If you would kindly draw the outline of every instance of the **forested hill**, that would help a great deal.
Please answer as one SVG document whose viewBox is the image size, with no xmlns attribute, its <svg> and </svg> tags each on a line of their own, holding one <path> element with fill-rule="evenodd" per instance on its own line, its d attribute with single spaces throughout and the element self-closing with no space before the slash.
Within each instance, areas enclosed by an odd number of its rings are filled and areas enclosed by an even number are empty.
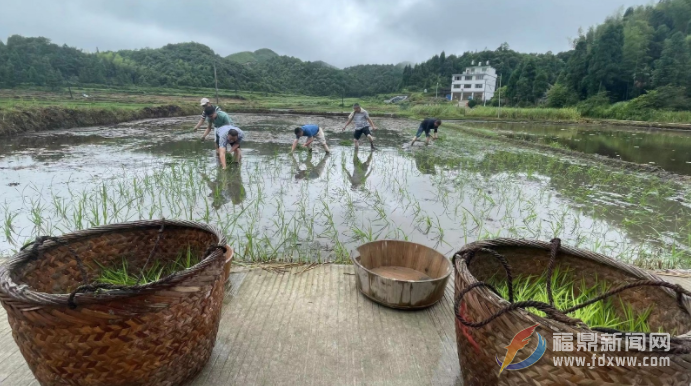
<svg viewBox="0 0 691 386">
<path fill-rule="evenodd" d="M 494 51 L 445 56 L 443 53 L 421 64 L 404 68 L 402 87 L 412 88 L 433 87 L 439 76 L 446 84 L 452 73 L 459 72 L 473 61 L 489 61 L 498 71 L 506 88 L 504 94 L 512 105 L 532 105 L 543 102 L 552 107 L 561 107 L 592 99 L 598 103 L 616 102 L 635 98 L 644 94 L 651 95 L 641 107 L 652 108 L 686 109 L 691 108 L 688 98 L 691 94 L 691 71 L 690 65 L 691 37 L 691 0 L 660 0 L 657 4 L 626 9 L 623 14 L 606 19 L 604 23 L 585 32 L 581 31 L 573 43 L 573 49 L 559 54 L 520 54 L 510 50 L 506 44 Z"/>
<path fill-rule="evenodd" d="M 214 64 L 217 71 L 220 88 L 231 89 L 276 92 L 289 92 L 310 95 L 333 95 L 358 96 L 392 92 L 398 90 L 403 69 L 390 65 L 356 66 L 341 70 L 322 62 L 304 62 L 296 58 L 277 55 L 269 50 L 259 50 L 240 58 L 253 62 L 249 65 L 240 63 L 236 58 L 223 58 L 205 45 L 194 43 L 170 44 L 157 49 L 123 50 L 115 52 L 86 53 L 75 48 L 53 44 L 46 37 L 31 38 L 15 35 L 8 38 L 6 44 L 0 41 L 0 87 L 11 88 L 23 84 L 56 87 L 72 84 L 134 85 L 166 87 L 214 87 Z"/>
<path fill-rule="evenodd" d="M 125 50 L 114 52 L 86 53 L 74 48 L 52 44 L 48 39 L 10 36 L 5 44 L 0 40 L 0 87 L 10 88 L 22 84 L 60 87 L 69 84 L 134 85 L 168 87 L 213 87 L 213 65 L 217 67 L 220 88 L 229 89 L 297 93 L 309 95 L 334 95 L 357 96 L 432 89 L 439 82 L 441 88 L 448 88 L 452 74 L 460 72 L 474 61 L 488 62 L 498 69 L 504 88 L 502 95 L 510 105 L 527 106 L 545 103 L 550 106 L 559 107 L 590 100 L 615 102 L 650 95 L 647 107 L 680 109 L 689 107 L 688 98 L 691 94 L 691 34 L 691 0 L 660 0 L 657 4 L 627 9 L 623 14 L 606 19 L 603 24 L 580 33 L 571 50 L 560 53 L 528 54 L 512 51 L 506 43 L 493 51 L 471 52 L 447 56 L 444 52 L 416 65 L 362 65 L 338 69 L 321 62 L 305 62 L 293 57 L 280 56 L 268 49 L 239 53 L 223 58 L 205 45 L 194 43 L 171 44 L 155 49 Z M 665 98 L 651 98 L 662 94 Z"/>
</svg>

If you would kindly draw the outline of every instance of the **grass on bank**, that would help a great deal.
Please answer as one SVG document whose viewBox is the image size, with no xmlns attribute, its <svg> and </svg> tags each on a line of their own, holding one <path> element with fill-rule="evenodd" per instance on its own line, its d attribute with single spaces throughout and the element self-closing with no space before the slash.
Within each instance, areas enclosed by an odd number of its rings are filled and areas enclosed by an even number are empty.
<svg viewBox="0 0 691 386">
<path fill-rule="evenodd" d="M 577 122 L 584 119 L 623 120 L 674 123 L 691 123 L 691 112 L 635 108 L 629 101 L 610 105 L 604 105 L 584 110 L 579 107 L 554 108 L 538 107 L 529 108 L 478 106 L 471 108 L 459 107 L 457 103 L 421 93 L 400 93 L 410 96 L 406 101 L 395 104 L 385 104 L 385 100 L 398 93 L 363 97 L 319 96 L 309 96 L 286 93 L 274 93 L 238 90 L 218 90 L 219 104 L 225 111 L 230 112 L 251 109 L 288 109 L 300 112 L 350 112 L 353 104 L 357 102 L 372 114 L 394 114 L 398 116 L 419 119 L 427 117 L 437 117 L 441 119 L 499 119 L 504 120 Z M 0 111 L 33 107 L 59 106 L 66 108 L 97 108 L 140 109 L 146 107 L 172 104 L 199 110 L 198 101 L 203 96 L 215 101 L 216 90 L 207 88 L 193 88 L 123 87 L 81 86 L 72 88 L 72 97 L 67 88 L 54 90 L 35 88 L 0 89 Z"/>
</svg>

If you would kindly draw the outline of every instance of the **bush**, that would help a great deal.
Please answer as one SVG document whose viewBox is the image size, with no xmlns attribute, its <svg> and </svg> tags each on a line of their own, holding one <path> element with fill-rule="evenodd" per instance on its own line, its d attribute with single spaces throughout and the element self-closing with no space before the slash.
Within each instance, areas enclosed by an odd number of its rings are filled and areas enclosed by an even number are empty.
<svg viewBox="0 0 691 386">
<path fill-rule="evenodd" d="M 606 92 L 601 92 L 577 104 L 577 108 L 580 113 L 584 116 L 597 117 L 602 117 L 609 106 L 610 100 Z"/>
<path fill-rule="evenodd" d="M 566 86 L 562 84 L 557 83 L 550 88 L 547 92 L 547 107 L 554 108 L 560 108 L 575 105 L 578 99 L 576 94 Z"/>
<path fill-rule="evenodd" d="M 683 87 L 663 86 L 631 100 L 632 107 L 643 109 L 663 109 L 677 111 L 683 111 L 691 108 L 691 104 L 689 100 L 686 96 L 686 89 Z"/>
<path fill-rule="evenodd" d="M 472 109 L 473 108 L 478 105 L 479 102 L 473 99 L 471 99 L 470 101 L 469 99 L 467 106 Z"/>
</svg>

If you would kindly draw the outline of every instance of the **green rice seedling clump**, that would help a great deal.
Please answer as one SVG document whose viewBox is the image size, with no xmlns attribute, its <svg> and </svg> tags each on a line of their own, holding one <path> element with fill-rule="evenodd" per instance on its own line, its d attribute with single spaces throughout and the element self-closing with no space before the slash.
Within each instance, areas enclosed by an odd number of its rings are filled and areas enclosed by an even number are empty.
<svg viewBox="0 0 691 386">
<path fill-rule="evenodd" d="M 136 285 L 138 280 L 140 285 L 147 284 L 161 279 L 172 274 L 189 268 L 199 263 L 200 259 L 198 255 L 192 251 L 189 246 L 184 250 L 179 252 L 175 260 L 169 261 L 162 261 L 157 259 L 147 265 L 143 271 L 131 268 L 126 257 L 122 257 L 120 265 L 113 267 L 106 267 L 97 263 L 101 269 L 101 273 L 99 277 L 96 281 L 96 283 L 129 286 Z M 141 280 L 138 279 L 141 275 Z"/>
<path fill-rule="evenodd" d="M 651 332 L 648 322 L 649 317 L 653 309 L 653 305 L 643 310 L 636 310 L 629 304 L 625 304 L 620 300 L 621 311 L 618 312 L 612 297 L 611 297 L 575 311 L 568 316 L 580 319 L 590 327 L 600 327 L 620 330 L 626 332 Z M 610 287 L 606 282 L 597 282 L 592 286 L 587 286 L 583 279 L 579 282 L 573 280 L 570 271 L 557 269 L 553 271 L 552 281 L 552 290 L 555 308 L 562 310 L 578 305 L 607 291 Z M 514 290 L 514 302 L 533 300 L 549 304 L 546 281 L 546 275 L 541 276 L 519 276 L 513 280 Z M 495 275 L 488 282 L 495 287 L 503 298 L 508 299 L 508 284 L 504 275 Z M 544 312 L 531 309 L 530 311 L 542 317 L 547 316 Z"/>
</svg>

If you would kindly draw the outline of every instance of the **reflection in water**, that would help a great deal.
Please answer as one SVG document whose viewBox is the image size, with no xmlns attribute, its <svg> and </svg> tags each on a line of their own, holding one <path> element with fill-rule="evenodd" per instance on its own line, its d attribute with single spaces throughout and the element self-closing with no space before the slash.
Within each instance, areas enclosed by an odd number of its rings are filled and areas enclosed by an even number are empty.
<svg viewBox="0 0 691 386">
<path fill-rule="evenodd" d="M 298 161 L 294 153 L 292 157 L 293 166 L 296 172 L 295 177 L 297 179 L 318 179 L 323 173 L 326 165 L 326 161 L 330 158 L 330 153 L 326 153 L 320 162 L 316 166 L 312 164 L 312 152 L 309 152 L 307 157 L 303 162 L 302 160 Z M 304 163 L 307 168 L 305 170 L 301 170 L 299 166 L 300 163 Z"/>
<path fill-rule="evenodd" d="M 424 151 L 418 151 L 414 153 L 414 157 L 415 163 L 417 168 L 420 173 L 428 175 L 436 175 L 435 162 L 435 158 L 430 152 Z"/>
<path fill-rule="evenodd" d="M 227 170 L 218 169 L 216 172 L 216 178 L 213 182 L 205 173 L 201 172 L 203 178 L 211 190 L 209 195 L 212 199 L 212 205 L 215 209 L 219 209 L 230 201 L 235 205 L 242 203 L 246 196 L 246 192 L 242 182 L 241 170 L 239 164 L 230 164 Z"/>
<path fill-rule="evenodd" d="M 370 168 L 373 158 L 373 151 L 370 151 L 367 161 L 363 163 L 359 158 L 359 154 L 358 151 L 354 151 L 353 160 L 353 171 L 352 176 L 343 164 L 343 171 L 348 177 L 351 183 L 351 188 L 354 190 L 364 185 L 367 179 L 370 175 L 372 171 Z"/>
</svg>

